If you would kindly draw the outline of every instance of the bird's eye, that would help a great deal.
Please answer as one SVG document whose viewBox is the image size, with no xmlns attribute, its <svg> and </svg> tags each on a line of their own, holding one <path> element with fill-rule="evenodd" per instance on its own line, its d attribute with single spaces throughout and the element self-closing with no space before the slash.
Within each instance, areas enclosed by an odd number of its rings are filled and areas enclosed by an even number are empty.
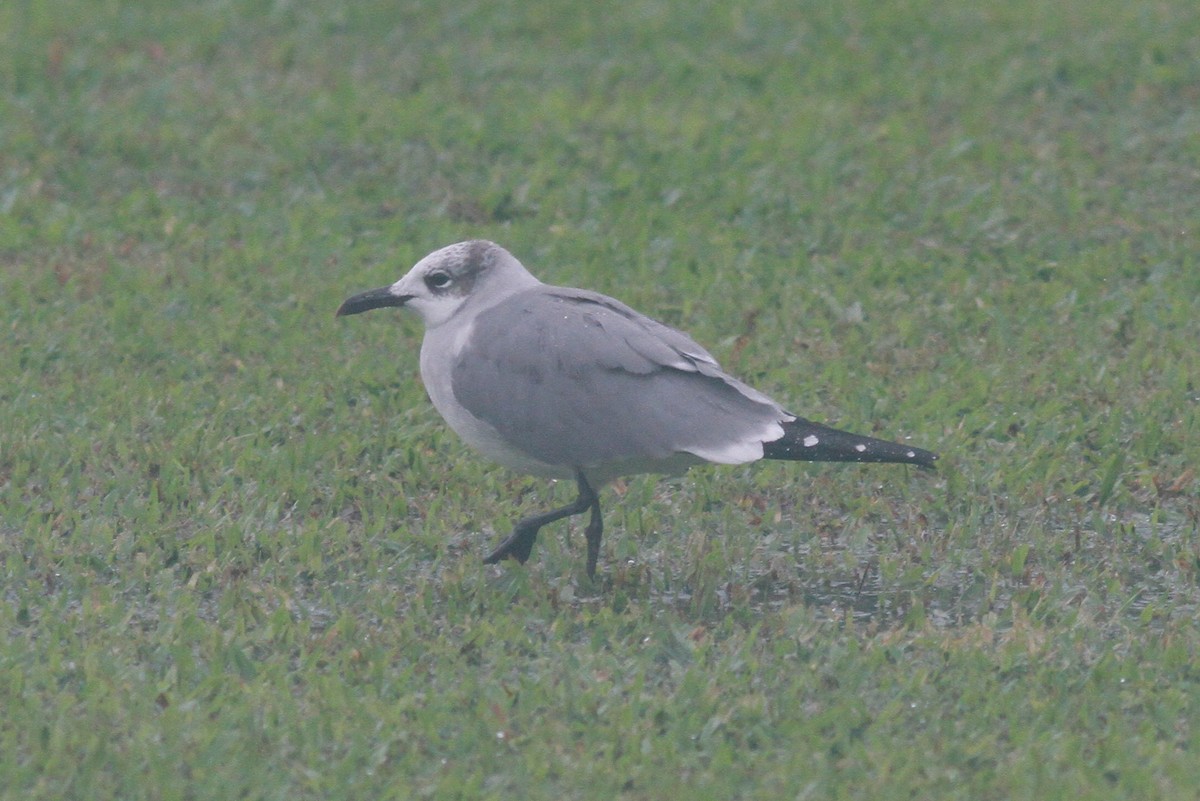
<svg viewBox="0 0 1200 801">
<path fill-rule="evenodd" d="M 431 289 L 441 289 L 446 287 L 452 282 L 452 278 L 448 273 L 437 271 L 427 275 L 424 280 L 425 284 Z"/>
</svg>

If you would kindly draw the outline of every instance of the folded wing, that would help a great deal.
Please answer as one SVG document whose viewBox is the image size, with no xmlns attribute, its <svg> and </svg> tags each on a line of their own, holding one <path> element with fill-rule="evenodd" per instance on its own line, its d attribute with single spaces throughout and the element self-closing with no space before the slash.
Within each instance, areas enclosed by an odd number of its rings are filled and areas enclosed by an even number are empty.
<svg viewBox="0 0 1200 801">
<path fill-rule="evenodd" d="M 582 467 L 620 463 L 639 463 L 653 471 L 653 462 L 685 454 L 720 463 L 742 463 L 763 457 L 763 442 L 783 437 L 783 423 L 792 419 L 776 402 L 722 372 L 712 356 L 685 334 L 639 314 L 618 301 L 596 293 L 543 286 L 515 296 L 478 316 L 451 373 L 455 399 L 476 417 L 493 427 L 511 446 L 546 464 Z"/>
</svg>

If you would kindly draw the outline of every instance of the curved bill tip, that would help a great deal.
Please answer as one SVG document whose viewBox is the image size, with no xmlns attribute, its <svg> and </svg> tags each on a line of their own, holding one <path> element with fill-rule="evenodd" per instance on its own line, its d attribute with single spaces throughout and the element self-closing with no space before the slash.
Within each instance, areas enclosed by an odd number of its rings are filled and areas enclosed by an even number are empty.
<svg viewBox="0 0 1200 801">
<path fill-rule="evenodd" d="M 335 314 L 336 317 L 357 314 L 374 309 L 384 307 L 396 307 L 403 306 L 411 297 L 407 295 L 393 295 L 388 286 L 363 292 L 355 295 L 347 299 L 340 305 Z"/>
</svg>

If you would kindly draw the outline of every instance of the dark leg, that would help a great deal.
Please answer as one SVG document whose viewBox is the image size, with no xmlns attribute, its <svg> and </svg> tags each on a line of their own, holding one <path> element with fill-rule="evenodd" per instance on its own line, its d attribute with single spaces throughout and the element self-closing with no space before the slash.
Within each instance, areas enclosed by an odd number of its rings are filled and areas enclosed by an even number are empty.
<svg viewBox="0 0 1200 801">
<path fill-rule="evenodd" d="M 591 517 L 585 533 L 587 545 L 587 555 L 586 568 L 589 579 L 595 580 L 595 569 L 599 554 L 603 529 L 602 518 L 597 496 L 593 493 L 593 502 L 591 506 Z"/>
<path fill-rule="evenodd" d="M 490 554 L 483 560 L 487 564 L 495 564 L 505 558 L 512 558 L 523 564 L 529 557 L 539 529 L 543 526 L 563 518 L 579 514 L 591 509 L 593 513 L 586 533 L 588 544 L 588 567 L 589 577 L 594 575 L 595 562 L 598 555 L 602 527 L 597 493 L 592 489 L 581 471 L 575 471 L 579 494 L 574 502 L 564 507 L 522 519 L 515 525 L 511 534 Z"/>
</svg>

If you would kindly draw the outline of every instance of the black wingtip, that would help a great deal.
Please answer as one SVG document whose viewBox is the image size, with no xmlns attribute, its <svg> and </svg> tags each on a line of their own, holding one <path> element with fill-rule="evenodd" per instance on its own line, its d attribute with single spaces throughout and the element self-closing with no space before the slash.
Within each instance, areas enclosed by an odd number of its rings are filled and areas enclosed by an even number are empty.
<svg viewBox="0 0 1200 801">
<path fill-rule="evenodd" d="M 802 418 L 784 424 L 784 437 L 764 444 L 764 458 L 786 460 L 828 462 L 891 463 L 913 464 L 928 469 L 935 469 L 935 464 L 939 457 L 936 453 L 904 444 L 853 434 L 809 421 Z"/>
</svg>

